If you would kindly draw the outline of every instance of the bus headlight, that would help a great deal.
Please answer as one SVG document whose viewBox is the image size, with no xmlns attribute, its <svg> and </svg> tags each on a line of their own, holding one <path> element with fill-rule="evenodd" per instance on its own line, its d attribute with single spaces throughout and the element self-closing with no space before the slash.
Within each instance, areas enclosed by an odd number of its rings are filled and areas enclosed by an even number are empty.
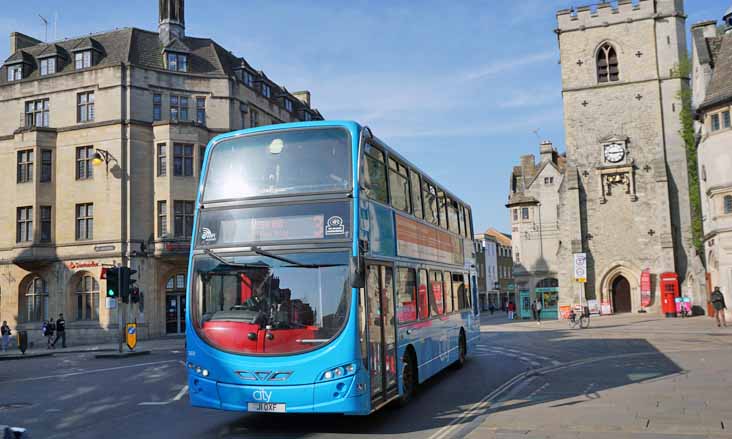
<svg viewBox="0 0 732 439">
<path fill-rule="evenodd" d="M 322 373 L 321 377 L 321 381 L 325 381 L 333 379 L 336 379 L 355 374 L 356 369 L 356 365 L 354 362 L 349 364 L 329 369 Z"/>
</svg>

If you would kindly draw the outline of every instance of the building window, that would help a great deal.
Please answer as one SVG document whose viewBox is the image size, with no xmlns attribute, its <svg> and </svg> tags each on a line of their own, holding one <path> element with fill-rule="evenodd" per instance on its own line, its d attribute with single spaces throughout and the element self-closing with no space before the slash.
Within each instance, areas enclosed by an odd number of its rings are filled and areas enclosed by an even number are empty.
<svg viewBox="0 0 732 439">
<path fill-rule="evenodd" d="M 80 278 L 76 288 L 76 320 L 88 320 L 93 321 L 99 319 L 98 311 L 99 307 L 99 285 L 96 279 L 90 275 L 85 275 Z"/>
<path fill-rule="evenodd" d="M 48 292 L 45 280 L 39 277 L 34 277 L 29 284 L 22 299 L 23 301 L 20 312 L 25 322 L 32 322 L 48 320 Z"/>
<path fill-rule="evenodd" d="M 90 50 L 85 51 L 76 52 L 74 57 L 75 63 L 75 69 L 81 69 L 91 67 L 92 61 L 92 54 Z"/>
<path fill-rule="evenodd" d="M 52 211 L 52 206 L 40 206 L 40 228 L 41 226 L 40 242 L 49 242 L 53 239 L 51 237 L 52 223 L 52 219 L 51 215 Z"/>
<path fill-rule="evenodd" d="M 243 71 L 242 78 L 244 84 L 250 87 L 253 87 L 254 81 L 254 77 L 251 73 L 247 71 Z"/>
<path fill-rule="evenodd" d="M 521 209 L 522 219 L 523 220 L 528 220 L 529 218 L 529 209 L 525 207 Z"/>
<path fill-rule="evenodd" d="M 89 240 L 93 239 L 93 203 L 76 204 L 76 240 Z"/>
<path fill-rule="evenodd" d="M 306 111 L 303 116 L 304 121 L 311 121 L 312 119 L 312 115 L 311 113 Z"/>
<path fill-rule="evenodd" d="M 158 121 L 162 120 L 162 98 L 160 94 L 154 94 L 153 97 L 153 121 Z"/>
<path fill-rule="evenodd" d="M 40 178 L 40 182 L 50 182 L 52 178 L 52 150 L 41 150 L 41 163 Z"/>
<path fill-rule="evenodd" d="M 167 175 L 167 145 L 164 143 L 158 143 L 157 146 L 157 175 L 162 177 Z"/>
<path fill-rule="evenodd" d="M 288 112 L 292 112 L 293 110 L 293 104 L 292 100 L 286 98 L 285 101 L 285 108 Z"/>
<path fill-rule="evenodd" d="M 158 201 L 157 205 L 158 213 L 157 211 L 158 217 L 158 237 L 162 238 L 167 237 L 168 233 L 167 226 L 168 228 L 167 219 L 168 214 L 167 211 L 167 201 Z"/>
<path fill-rule="evenodd" d="M 40 60 L 40 72 L 41 76 L 43 76 L 56 73 L 56 57 L 52 57 Z"/>
<path fill-rule="evenodd" d="M 174 176 L 193 176 L 193 145 L 189 144 L 174 144 Z"/>
<path fill-rule="evenodd" d="M 724 207 L 724 213 L 727 214 L 732 214 L 732 195 L 727 195 L 723 197 Z"/>
<path fill-rule="evenodd" d="M 250 109 L 250 127 L 257 127 L 258 125 L 258 113 L 257 111 L 252 109 L 251 111 Z"/>
<path fill-rule="evenodd" d="M 271 89 L 270 85 L 266 84 L 267 83 L 262 83 L 262 87 L 261 88 L 263 97 L 270 98 L 271 96 Z"/>
<path fill-rule="evenodd" d="M 49 111 L 50 107 L 48 99 L 39 100 L 26 102 L 25 111 L 25 124 L 26 128 L 37 127 L 49 127 Z"/>
<path fill-rule="evenodd" d="M 730 111 L 725 111 L 723 112 L 722 113 L 722 127 L 725 128 L 731 128 Z"/>
<path fill-rule="evenodd" d="M 548 185 L 554 183 L 554 177 L 545 177 L 544 179 L 544 183 Z"/>
<path fill-rule="evenodd" d="M 23 242 L 29 242 L 33 240 L 33 208 L 28 206 L 29 207 L 17 207 L 17 212 L 16 242 L 20 243 Z"/>
<path fill-rule="evenodd" d="M 94 153 L 93 146 L 85 146 L 81 147 L 76 147 L 76 160 L 77 164 L 76 169 L 76 180 L 85 180 L 93 178 L 92 160 Z"/>
<path fill-rule="evenodd" d="M 199 147 L 199 176 L 203 175 L 202 174 L 206 149 L 205 145 Z"/>
<path fill-rule="evenodd" d="M 619 81 L 619 72 L 618 61 L 616 51 L 612 45 L 605 43 L 599 50 L 597 56 L 597 66 L 598 82 L 603 83 Z"/>
<path fill-rule="evenodd" d="M 206 122 L 205 97 L 196 97 L 196 122 L 200 124 L 205 125 Z"/>
<path fill-rule="evenodd" d="M 192 234 L 194 206 L 194 201 L 180 201 L 176 200 L 174 203 L 174 233 L 176 238 L 190 238 Z"/>
<path fill-rule="evenodd" d="M 8 66 L 7 68 L 7 72 L 8 74 L 7 79 L 9 82 L 14 81 L 21 80 L 22 78 L 22 74 L 23 70 L 22 65 L 16 65 L 14 66 Z"/>
<path fill-rule="evenodd" d="M 166 57 L 167 61 L 167 69 L 170 71 L 187 72 L 188 60 L 187 55 L 183 54 L 173 53 L 168 52 Z"/>
<path fill-rule="evenodd" d="M 389 184 L 391 203 L 395 208 L 408 213 L 410 212 L 410 203 L 411 199 L 410 195 L 408 173 L 407 168 L 403 165 L 390 158 L 389 159 Z"/>
<path fill-rule="evenodd" d="M 711 131 L 716 131 L 720 130 L 720 116 L 719 114 L 715 114 L 711 116 Z"/>
<path fill-rule="evenodd" d="M 179 119 L 179 112 L 180 108 L 179 103 L 179 97 L 177 96 L 172 96 L 171 94 L 170 99 L 170 120 L 173 121 L 178 121 Z"/>
<path fill-rule="evenodd" d="M 94 121 L 94 92 L 85 92 L 77 94 L 77 120 L 79 123 L 88 122 Z"/>
<path fill-rule="evenodd" d="M 19 151 L 17 153 L 17 183 L 25 183 L 33 181 L 33 161 L 34 153 L 32 149 L 27 150 Z"/>
<path fill-rule="evenodd" d="M 513 210 L 513 221 L 518 221 L 518 210 L 519 209 L 515 208 Z"/>
</svg>

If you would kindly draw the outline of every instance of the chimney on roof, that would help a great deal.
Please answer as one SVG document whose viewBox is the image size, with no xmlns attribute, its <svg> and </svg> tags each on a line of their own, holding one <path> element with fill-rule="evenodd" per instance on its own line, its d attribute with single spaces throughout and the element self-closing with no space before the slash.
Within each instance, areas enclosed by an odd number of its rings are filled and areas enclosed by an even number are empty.
<svg viewBox="0 0 732 439">
<path fill-rule="evenodd" d="M 159 0 L 159 37 L 164 46 L 174 39 L 183 39 L 185 35 L 185 21 L 184 0 Z"/>
<path fill-rule="evenodd" d="M 557 153 L 553 146 L 551 141 L 546 140 L 540 143 L 540 163 L 544 163 L 546 161 L 550 161 L 555 162 Z"/>
<path fill-rule="evenodd" d="M 12 32 L 10 35 L 10 54 L 13 54 L 19 50 L 42 43 L 41 41 L 21 33 L 17 32 Z"/>
<path fill-rule="evenodd" d="M 309 91 L 305 90 L 306 91 L 301 91 L 293 92 L 292 95 L 298 99 L 300 101 L 308 108 L 310 108 L 311 100 L 311 94 Z"/>
</svg>

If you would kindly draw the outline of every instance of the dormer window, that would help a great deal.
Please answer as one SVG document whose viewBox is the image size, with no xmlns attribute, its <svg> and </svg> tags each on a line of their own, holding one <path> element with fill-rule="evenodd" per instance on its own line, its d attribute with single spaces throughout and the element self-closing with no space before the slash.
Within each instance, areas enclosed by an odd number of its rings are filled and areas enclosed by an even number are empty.
<svg viewBox="0 0 732 439">
<path fill-rule="evenodd" d="M 271 88 L 268 84 L 264 83 L 262 83 L 262 95 L 267 98 L 270 98 L 271 96 Z"/>
<path fill-rule="evenodd" d="M 74 54 L 75 69 L 78 70 L 91 67 L 92 65 L 92 50 L 85 50 L 83 51 L 79 51 Z"/>
<path fill-rule="evenodd" d="M 40 59 L 40 72 L 41 76 L 49 75 L 56 73 L 56 58 L 51 56 L 50 58 Z"/>
<path fill-rule="evenodd" d="M 614 82 L 619 80 L 619 70 L 617 54 L 615 49 L 610 43 L 604 43 L 597 52 L 597 68 L 598 82 L 601 83 Z"/>
<path fill-rule="evenodd" d="M 8 76 L 7 79 L 9 81 L 17 81 L 22 79 L 22 74 L 23 70 L 22 65 L 13 65 L 7 67 Z"/>
<path fill-rule="evenodd" d="M 305 111 L 303 115 L 305 121 L 310 121 L 312 120 L 312 116 L 310 112 Z"/>
<path fill-rule="evenodd" d="M 253 87 L 254 85 L 254 75 L 247 71 L 243 71 L 242 74 L 242 79 L 245 85 L 249 87 Z"/>
<path fill-rule="evenodd" d="M 293 103 L 291 99 L 285 98 L 284 102 L 285 104 L 285 108 L 288 112 L 292 112 L 293 110 Z"/>
<path fill-rule="evenodd" d="M 184 54 L 168 52 L 166 57 L 167 63 L 167 70 L 171 71 L 186 72 L 188 71 L 188 55 Z"/>
</svg>

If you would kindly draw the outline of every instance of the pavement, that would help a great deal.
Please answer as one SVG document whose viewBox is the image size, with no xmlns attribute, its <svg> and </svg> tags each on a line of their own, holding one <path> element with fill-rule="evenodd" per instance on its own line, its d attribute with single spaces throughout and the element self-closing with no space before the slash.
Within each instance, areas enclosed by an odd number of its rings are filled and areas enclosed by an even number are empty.
<svg viewBox="0 0 732 439">
<path fill-rule="evenodd" d="M 15 342 L 7 352 L 0 351 L 0 361 L 7 360 L 20 360 L 48 356 L 66 354 L 92 353 L 109 352 L 118 352 L 119 344 L 113 343 L 92 344 L 75 346 L 70 344 L 65 348 L 58 346 L 52 349 L 47 349 L 47 347 L 37 347 L 27 350 L 24 354 L 19 351 Z M 185 339 L 181 336 L 172 336 L 138 341 L 135 351 L 148 350 L 165 350 L 176 349 L 183 350 Z M 129 351 L 128 347 L 124 345 L 123 350 L 125 353 Z"/>
<path fill-rule="evenodd" d="M 151 349 L 151 355 L 118 359 L 95 359 L 94 350 L 83 352 L 62 351 L 53 356 L 0 364 L 0 423 L 27 429 L 33 438 L 165 438 L 169 437 L 204 438 L 430 438 L 596 438 L 713 438 L 732 437 L 732 409 L 729 401 L 732 355 L 732 328 L 717 328 L 709 318 L 669 319 L 646 315 L 627 315 L 592 318 L 590 329 L 571 330 L 565 321 L 536 322 L 507 320 L 504 315 L 482 316 L 482 341 L 461 370 L 448 369 L 421 386 L 415 398 L 405 408 L 388 407 L 365 418 L 328 415 L 262 415 L 191 408 L 188 402 L 182 339 L 142 341 L 142 349 Z M 109 348 L 117 345 L 101 345 L 90 348 Z"/>
</svg>

